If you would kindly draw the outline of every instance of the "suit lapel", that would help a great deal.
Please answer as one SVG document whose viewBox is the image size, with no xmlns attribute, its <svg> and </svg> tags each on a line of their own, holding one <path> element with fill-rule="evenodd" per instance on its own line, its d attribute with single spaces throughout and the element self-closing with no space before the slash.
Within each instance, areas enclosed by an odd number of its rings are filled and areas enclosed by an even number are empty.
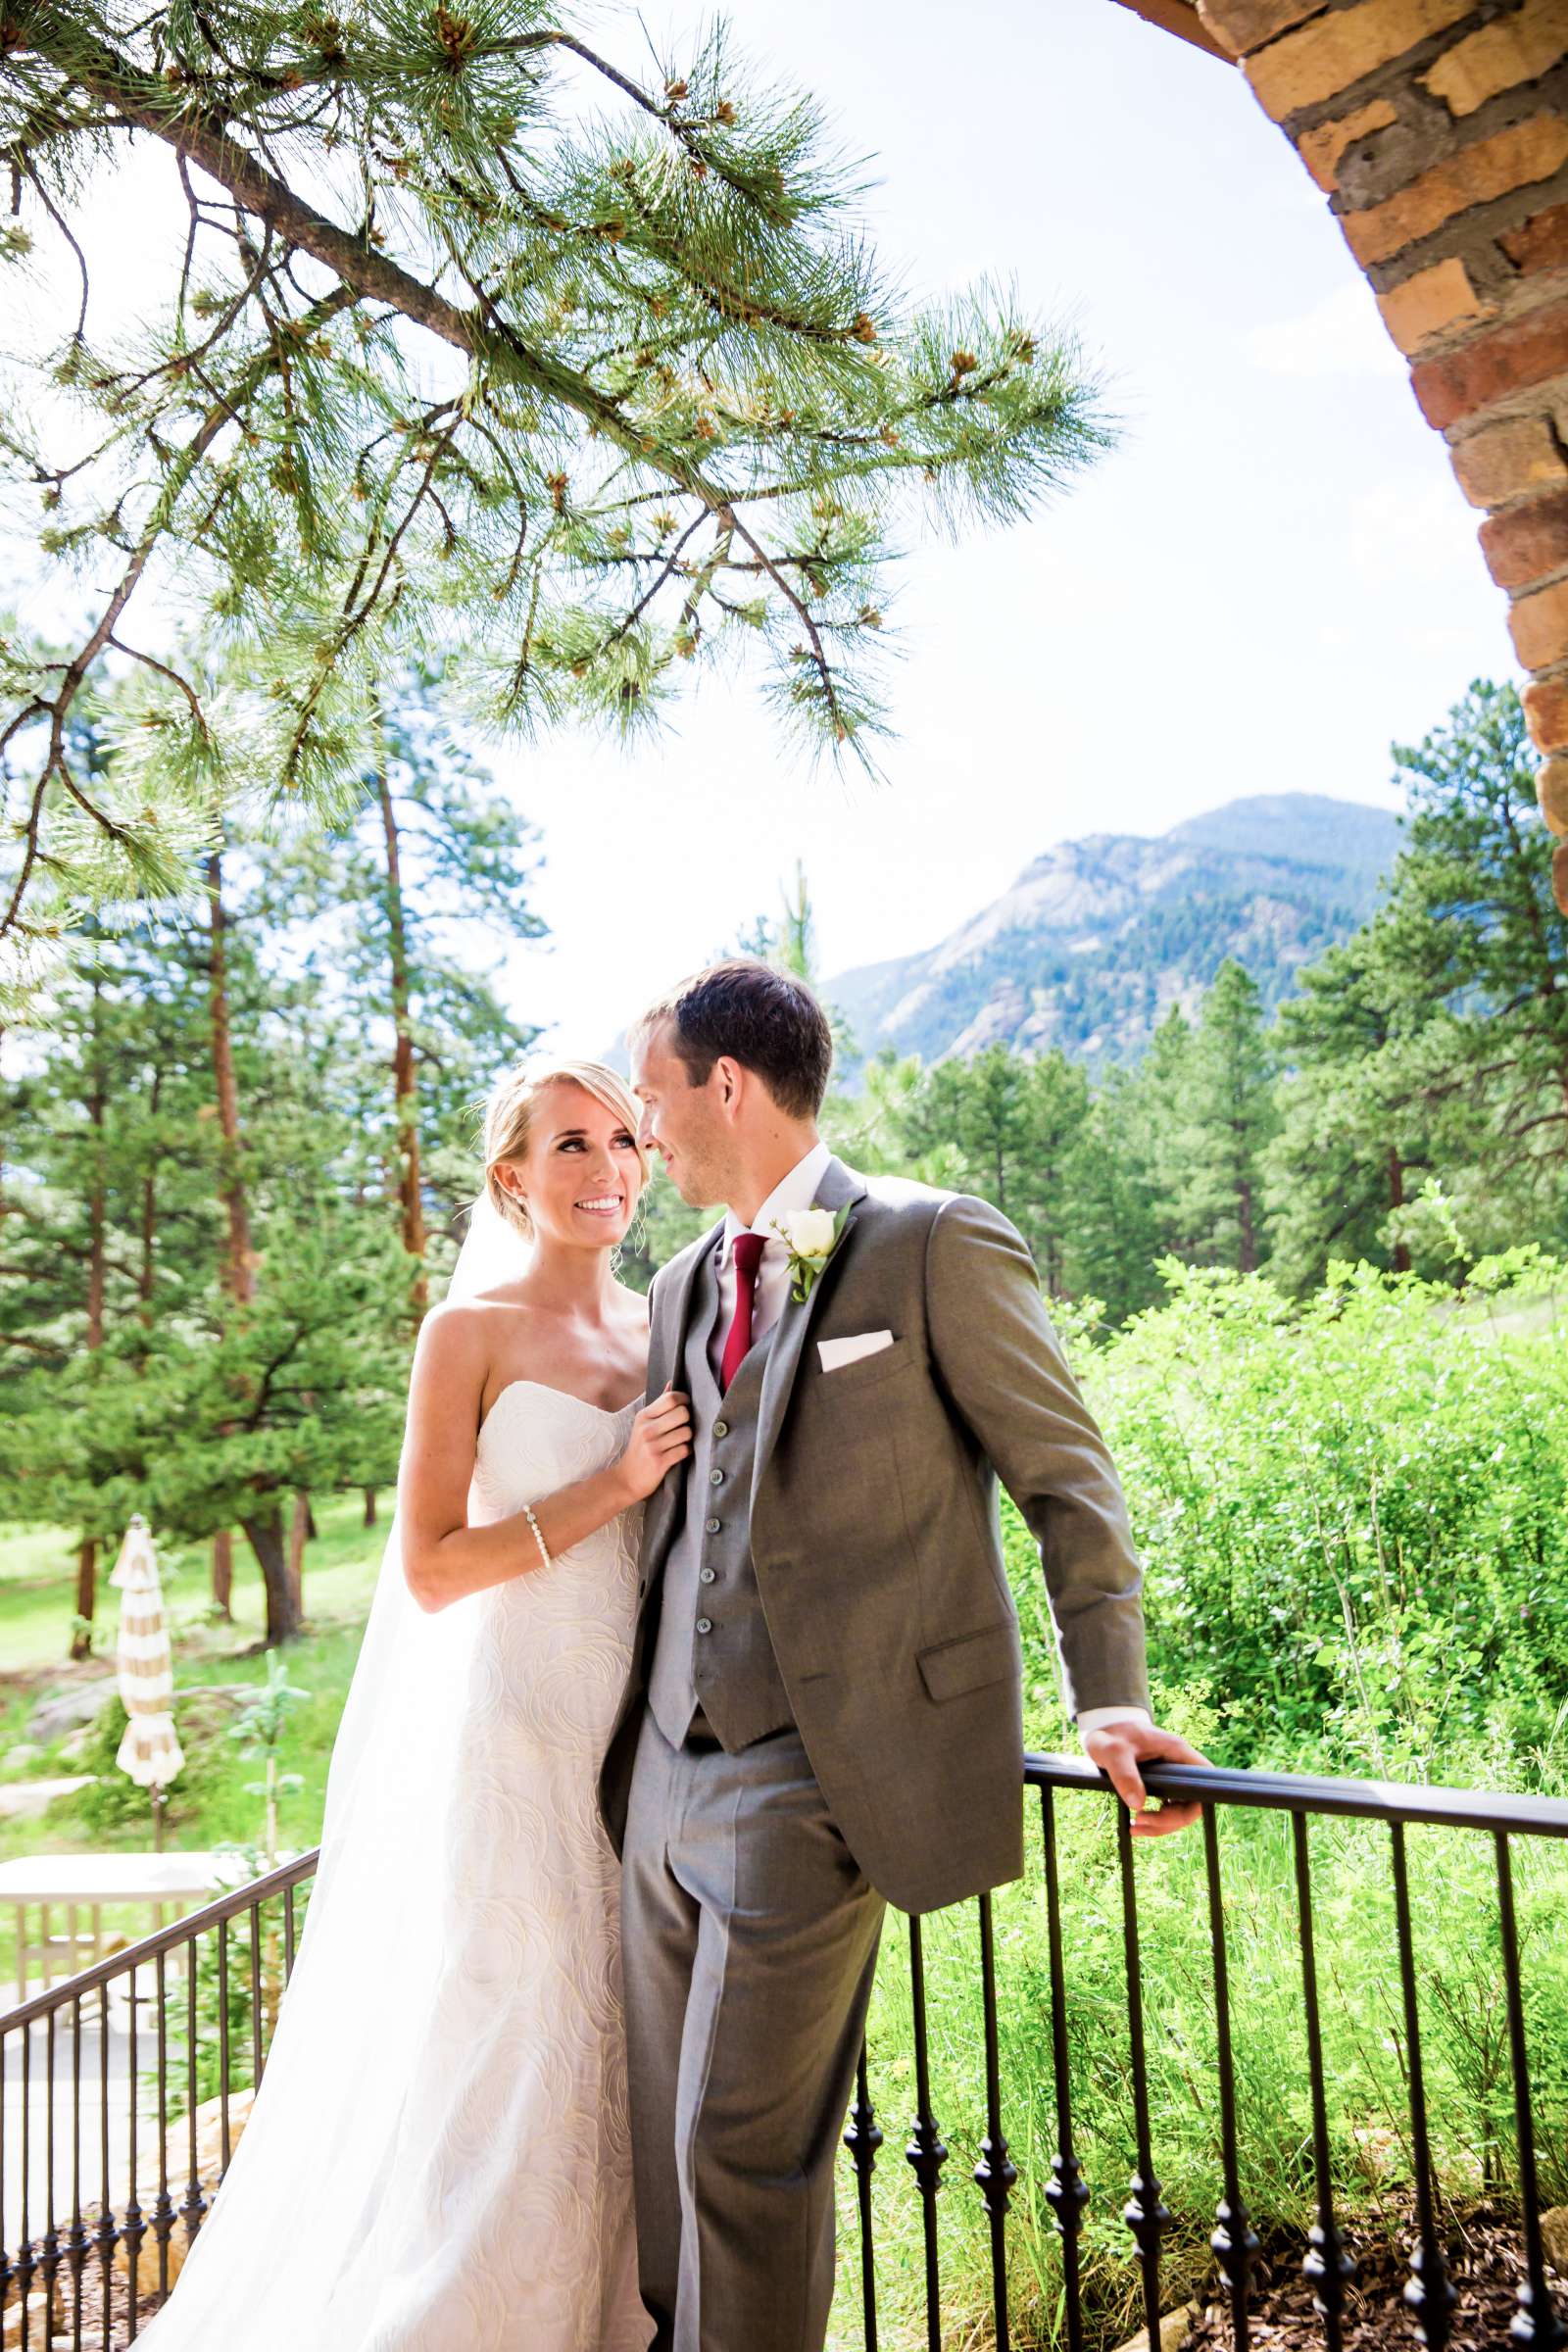
<svg viewBox="0 0 1568 2352">
<path fill-rule="evenodd" d="M 755 1498 L 784 1419 L 808 1334 L 822 1292 L 835 1276 L 840 1259 L 849 1247 L 858 1204 L 865 1198 L 866 1184 L 836 1158 L 831 1159 L 816 1190 L 814 1204 L 831 1210 L 850 1209 L 831 1258 L 803 1304 L 789 1296 L 768 1351 L 760 1408 L 752 1487 Z"/>
<path fill-rule="evenodd" d="M 721 1223 L 689 1252 L 685 1263 L 658 1288 L 651 1330 L 647 1398 L 651 1403 L 674 1381 L 679 1382 L 694 1293 L 700 1275 L 724 1230 Z M 645 1511 L 640 1556 L 649 1582 L 659 1570 L 672 1536 L 684 1492 L 684 1468 L 679 1475 L 667 1475 L 649 1501 Z"/>
</svg>

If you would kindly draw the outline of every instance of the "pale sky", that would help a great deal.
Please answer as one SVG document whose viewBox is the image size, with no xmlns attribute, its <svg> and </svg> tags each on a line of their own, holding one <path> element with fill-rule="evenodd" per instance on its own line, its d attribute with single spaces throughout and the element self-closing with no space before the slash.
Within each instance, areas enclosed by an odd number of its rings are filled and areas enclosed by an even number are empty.
<svg viewBox="0 0 1568 2352">
<path fill-rule="evenodd" d="M 982 273 L 1012 279 L 1046 312 L 1070 313 L 1116 381 L 1126 439 L 1063 503 L 1006 536 L 920 547 L 905 568 L 897 609 L 905 648 L 880 789 L 789 763 L 746 690 L 704 689 L 662 749 L 626 756 L 569 739 L 504 764 L 521 806 L 543 823 L 548 860 L 538 899 L 555 943 L 511 959 L 521 1010 L 556 1022 L 562 1045 L 596 1052 L 632 1005 L 771 907 L 798 855 L 808 863 L 826 972 L 934 944 L 1053 843 L 1094 830 L 1151 833 L 1240 794 L 1302 789 L 1393 805 L 1387 746 L 1425 733 L 1477 673 L 1515 674 L 1500 597 L 1485 575 L 1469 511 L 1321 195 L 1234 71 L 1152 28 L 1109 0 L 970 0 L 961 12 L 924 0 L 742 0 L 733 20 L 747 46 L 828 98 L 850 143 L 879 157 L 874 229 L 918 291 L 940 292 Z"/>
<path fill-rule="evenodd" d="M 596 1054 L 645 999 L 776 906 L 798 857 L 812 883 L 825 972 L 933 945 L 1055 842 L 1095 830 L 1151 833 L 1243 793 L 1304 790 L 1390 804 L 1388 744 L 1425 733 L 1476 674 L 1514 675 L 1500 597 L 1486 578 L 1467 509 L 1321 195 L 1235 72 L 1100 0 L 739 0 L 729 13 L 741 46 L 827 102 L 848 147 L 878 160 L 871 227 L 913 293 L 937 295 L 981 275 L 1017 282 L 1026 315 L 1069 316 L 1113 382 L 1125 441 L 1060 504 L 1007 534 L 915 543 L 887 603 L 902 643 L 881 786 L 809 769 L 777 744 L 748 685 L 705 682 L 662 744 L 630 753 L 576 736 L 494 756 L 498 775 L 544 836 L 537 904 L 554 936 L 541 947 L 492 942 L 518 1016 L 550 1025 L 553 1048 Z M 140 227 L 127 192 L 112 220 L 125 300 L 134 303 Z M 635 17 L 607 9 L 608 46 L 642 70 Z M 666 3 L 655 25 L 692 24 L 696 7 Z"/>
</svg>

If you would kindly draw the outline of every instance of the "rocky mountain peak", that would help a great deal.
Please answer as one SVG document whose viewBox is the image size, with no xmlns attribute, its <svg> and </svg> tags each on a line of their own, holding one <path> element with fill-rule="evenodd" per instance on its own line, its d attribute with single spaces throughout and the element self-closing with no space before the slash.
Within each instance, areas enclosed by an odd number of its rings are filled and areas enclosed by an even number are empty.
<svg viewBox="0 0 1568 2352">
<path fill-rule="evenodd" d="M 1135 1060 L 1174 1003 L 1193 1011 L 1222 961 L 1231 956 L 1246 965 L 1271 1006 L 1290 991 L 1296 972 L 1363 921 L 1400 846 L 1398 819 L 1387 810 L 1316 794 L 1252 795 L 1184 821 L 1157 838 L 1100 833 L 1055 845 L 1029 863 L 1008 890 L 931 949 L 837 976 L 826 992 L 848 1017 L 864 1056 L 890 1047 L 929 1061 L 1003 1042 L 1024 1051 L 1061 1050 L 1096 1063 Z"/>
</svg>

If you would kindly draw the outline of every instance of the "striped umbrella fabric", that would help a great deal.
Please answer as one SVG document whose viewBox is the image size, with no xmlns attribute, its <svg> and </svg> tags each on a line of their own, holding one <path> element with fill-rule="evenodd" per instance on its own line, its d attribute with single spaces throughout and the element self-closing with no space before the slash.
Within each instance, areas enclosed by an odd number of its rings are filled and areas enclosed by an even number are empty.
<svg viewBox="0 0 1568 2352">
<path fill-rule="evenodd" d="M 139 1514 L 131 1520 L 111 1581 L 122 1596 L 117 1654 L 119 1688 L 128 1721 L 116 1760 L 119 1768 L 141 1787 L 162 1789 L 177 1776 L 184 1764 L 172 1714 L 172 1683 L 171 1643 L 166 1624 L 156 1554 L 146 1523 Z"/>
</svg>

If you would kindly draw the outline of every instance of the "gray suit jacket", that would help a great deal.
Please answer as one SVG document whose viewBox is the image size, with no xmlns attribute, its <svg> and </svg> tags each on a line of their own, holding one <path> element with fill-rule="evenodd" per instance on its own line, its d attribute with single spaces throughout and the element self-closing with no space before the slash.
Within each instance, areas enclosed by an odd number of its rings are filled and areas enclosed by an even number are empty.
<svg viewBox="0 0 1568 2352">
<path fill-rule="evenodd" d="M 1110 1703 L 1148 1704 L 1139 1570 L 1119 1483 L 1103 1441 L 1067 1368 L 1023 1240 L 989 1203 L 897 1180 L 858 1177 L 835 1159 L 817 1192 L 819 1205 L 851 1208 L 835 1252 L 805 1303 L 787 1303 L 766 1365 L 753 1476 L 751 1528 L 755 1569 L 777 1660 L 811 1764 L 849 1846 L 872 1885 L 902 1909 L 922 1912 L 999 1885 L 1022 1871 L 1020 1641 L 1001 1546 L 997 1484 L 1005 1485 L 1039 1543 L 1070 1711 Z M 671 1474 L 645 1508 L 632 1670 L 600 1780 L 604 1820 L 619 1850 L 665 1559 L 680 1517 L 683 1471 Z M 678 1367 L 696 1270 L 717 1237 L 711 1232 L 665 1267 L 654 1285 L 648 1396 L 658 1396 Z M 819 1340 L 888 1329 L 893 1346 L 825 1374 L 816 1349 Z"/>
</svg>

